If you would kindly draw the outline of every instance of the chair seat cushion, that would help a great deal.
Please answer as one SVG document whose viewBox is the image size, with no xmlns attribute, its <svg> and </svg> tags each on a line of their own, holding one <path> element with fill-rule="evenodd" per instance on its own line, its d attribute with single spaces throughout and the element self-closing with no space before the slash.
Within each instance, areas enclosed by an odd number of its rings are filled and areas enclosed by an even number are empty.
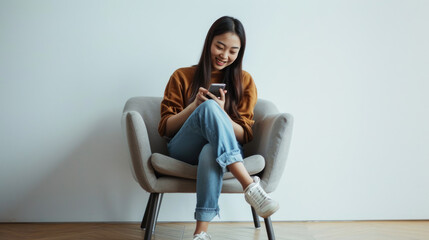
<svg viewBox="0 0 429 240">
<path fill-rule="evenodd" d="M 159 153 L 155 153 L 151 155 L 151 163 L 156 172 L 165 175 L 173 176 L 182 178 L 191 179 L 196 179 L 197 173 L 197 165 L 191 165 L 181 161 L 165 155 Z M 260 155 L 253 155 L 244 159 L 244 165 L 250 175 L 254 175 L 262 171 L 265 166 L 265 162 L 264 158 Z M 234 178 L 231 172 L 227 171 L 224 175 L 223 179 L 229 179 Z"/>
</svg>

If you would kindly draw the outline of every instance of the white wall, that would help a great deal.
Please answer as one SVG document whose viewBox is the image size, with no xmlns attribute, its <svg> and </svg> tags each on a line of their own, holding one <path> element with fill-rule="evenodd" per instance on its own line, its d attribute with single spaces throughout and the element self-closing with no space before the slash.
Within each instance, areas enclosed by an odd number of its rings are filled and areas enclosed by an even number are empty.
<svg viewBox="0 0 429 240">
<path fill-rule="evenodd" d="M 246 28 L 248 40 L 244 68 L 252 74 L 258 87 L 260 97 L 274 101 L 281 110 L 295 115 L 295 128 L 288 164 L 280 186 L 273 196 L 281 202 L 281 209 L 273 216 L 275 220 L 429 219 L 429 147 L 429 82 L 429 1 L 421 1 L 254 1 L 116 1 L 11 1 L 0 0 L 0 221 L 137 221 L 141 219 L 148 196 L 132 178 L 120 126 L 122 107 L 129 97 L 142 95 L 161 96 L 168 78 L 176 68 L 195 64 L 199 57 L 205 35 L 212 22 L 222 15 L 231 15 L 240 19 Z M 195 198 L 193 194 L 166 194 L 160 214 L 160 221 L 192 221 Z M 241 195 L 223 195 L 220 200 L 222 221 L 250 221 L 252 216 Z"/>
</svg>

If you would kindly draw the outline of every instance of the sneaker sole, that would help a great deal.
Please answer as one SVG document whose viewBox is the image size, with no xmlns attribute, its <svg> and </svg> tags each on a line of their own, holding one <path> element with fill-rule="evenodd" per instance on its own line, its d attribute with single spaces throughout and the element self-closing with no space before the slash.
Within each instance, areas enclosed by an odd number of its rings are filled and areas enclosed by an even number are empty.
<svg viewBox="0 0 429 240">
<path fill-rule="evenodd" d="M 259 213 L 257 212 L 258 215 L 263 218 L 267 218 L 269 217 L 277 211 L 278 211 L 280 207 L 278 204 L 277 206 L 269 211 L 263 213 Z"/>
</svg>

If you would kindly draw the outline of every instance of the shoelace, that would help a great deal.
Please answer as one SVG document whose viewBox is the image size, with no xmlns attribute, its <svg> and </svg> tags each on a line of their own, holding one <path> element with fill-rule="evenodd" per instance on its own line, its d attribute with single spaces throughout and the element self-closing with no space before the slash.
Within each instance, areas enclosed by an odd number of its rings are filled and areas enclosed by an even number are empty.
<svg viewBox="0 0 429 240">
<path fill-rule="evenodd" d="M 262 190 L 263 189 L 259 186 L 255 186 L 254 189 L 250 189 L 250 193 L 252 193 L 247 196 L 250 197 L 252 201 L 256 203 L 259 206 L 261 206 L 266 199 L 270 199 L 270 198 L 266 192 Z M 253 191 L 257 191 L 257 193 L 253 193 Z"/>
</svg>

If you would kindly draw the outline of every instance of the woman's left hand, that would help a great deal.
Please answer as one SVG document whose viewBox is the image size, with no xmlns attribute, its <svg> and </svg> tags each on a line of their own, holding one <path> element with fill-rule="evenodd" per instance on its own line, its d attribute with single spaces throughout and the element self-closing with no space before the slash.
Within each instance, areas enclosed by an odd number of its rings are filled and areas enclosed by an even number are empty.
<svg viewBox="0 0 429 240">
<path fill-rule="evenodd" d="M 217 97 L 213 94 L 209 92 L 207 92 L 207 95 L 219 104 L 219 105 L 224 111 L 225 99 L 225 95 L 227 92 L 227 90 L 221 89 L 219 89 L 220 93 L 220 97 L 219 98 Z"/>
</svg>

